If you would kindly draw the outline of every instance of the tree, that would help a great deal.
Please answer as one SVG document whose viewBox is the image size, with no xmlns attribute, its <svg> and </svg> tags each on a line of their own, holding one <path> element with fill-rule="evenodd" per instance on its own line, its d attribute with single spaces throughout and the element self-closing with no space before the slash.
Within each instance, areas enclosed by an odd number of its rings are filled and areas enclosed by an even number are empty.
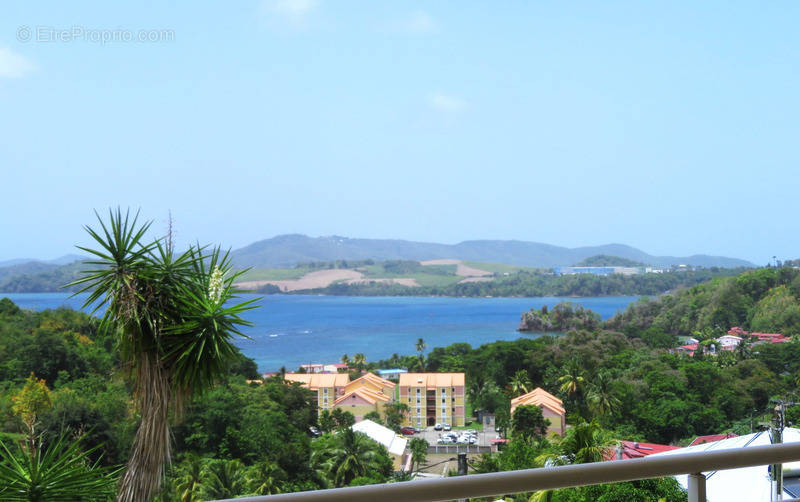
<svg viewBox="0 0 800 502">
<path fill-rule="evenodd" d="M 249 468 L 246 473 L 245 478 L 248 493 L 259 495 L 269 495 L 282 493 L 283 489 L 283 485 L 286 480 L 286 473 L 274 462 L 266 460 L 258 462 Z"/>
<path fill-rule="evenodd" d="M 518 396 L 527 393 L 532 384 L 526 370 L 518 370 L 514 375 L 510 381 L 510 384 L 512 393 Z"/>
<path fill-rule="evenodd" d="M 386 421 L 386 427 L 398 432 L 402 425 L 405 414 L 410 410 L 406 403 L 396 402 L 386 403 L 384 410 Z"/>
<path fill-rule="evenodd" d="M 533 439 L 540 439 L 544 437 L 550 424 L 550 420 L 543 417 L 542 411 L 540 407 L 531 405 L 523 405 L 516 408 L 512 417 L 512 427 L 515 439 L 516 437 L 529 442 Z"/>
<path fill-rule="evenodd" d="M 415 345 L 415 348 L 418 353 L 418 357 L 420 365 L 423 372 L 425 367 L 424 360 L 424 351 L 426 347 L 425 341 L 419 337 Z"/>
<path fill-rule="evenodd" d="M 557 379 L 560 384 L 560 391 L 570 395 L 578 395 L 583 388 L 584 382 L 583 372 L 577 360 L 573 359 L 569 363 L 565 368 L 566 373 Z"/>
<path fill-rule="evenodd" d="M 345 365 L 349 365 L 350 361 L 348 354 L 343 354 L 340 360 L 341 360 L 341 363 Z"/>
<path fill-rule="evenodd" d="M 333 412 L 331 413 L 331 417 L 335 425 L 335 430 L 342 430 L 350 428 L 351 426 L 355 424 L 355 417 L 351 412 L 343 410 L 340 408 L 334 408 Z"/>
<path fill-rule="evenodd" d="M 367 361 L 366 356 L 362 353 L 356 353 L 353 357 L 352 361 L 359 371 L 363 371 L 365 365 Z"/>
<path fill-rule="evenodd" d="M 204 498 L 212 500 L 234 498 L 245 493 L 245 488 L 244 467 L 239 459 L 227 460 L 219 460 L 215 459 L 208 462 L 205 467 L 204 474 Z"/>
<path fill-rule="evenodd" d="M 428 446 L 428 442 L 422 438 L 412 438 L 410 441 L 408 446 L 412 457 L 412 467 L 411 471 L 418 470 L 420 465 L 426 461 Z"/>
<path fill-rule="evenodd" d="M 361 477 L 377 477 L 379 481 L 387 479 L 392 470 L 392 462 L 385 447 L 373 441 L 366 435 L 348 428 L 333 436 L 322 437 L 315 441 L 311 458 L 311 462 L 318 472 L 335 487 L 347 486 L 355 479 Z"/>
<path fill-rule="evenodd" d="M 621 403 L 614 393 L 612 386 L 613 380 L 610 374 L 606 371 L 600 371 L 593 380 L 587 393 L 587 400 L 590 410 L 597 416 L 602 416 L 611 413 L 620 407 Z"/>
<path fill-rule="evenodd" d="M 381 416 L 378 412 L 373 410 L 364 415 L 363 419 L 366 420 L 370 420 L 381 425 L 383 425 L 383 420 Z"/>
<path fill-rule="evenodd" d="M 31 453 L 37 448 L 37 440 L 35 432 L 35 428 L 38 423 L 38 418 L 41 413 L 51 406 L 50 392 L 44 380 L 38 379 L 32 373 L 27 379 L 25 384 L 18 394 L 12 397 L 12 411 L 20 418 L 24 425 L 25 429 L 27 447 Z"/>
<path fill-rule="evenodd" d="M 98 245 L 99 249 L 79 248 L 95 257 L 83 277 L 73 283 L 89 294 L 83 307 L 106 308 L 101 323 L 102 330 L 116 335 L 122 365 L 129 370 L 141 420 L 117 497 L 119 501 L 149 500 L 160 488 L 165 462 L 170 457 L 170 410 L 178 416 L 192 396 L 209 388 L 219 378 L 227 374 L 229 363 L 235 359 L 237 350 L 232 341 L 233 335 L 242 335 L 237 326 L 250 324 L 239 316 L 252 307 L 253 300 L 235 304 L 230 301 L 235 298 L 233 283 L 240 273 L 232 273 L 229 255 L 218 250 L 191 246 L 181 254 L 175 254 L 170 238 L 144 241 L 151 223 L 138 224 L 138 215 L 132 216 L 119 210 L 109 212 L 108 225 L 98 216 L 101 231 L 85 228 Z"/>
<path fill-rule="evenodd" d="M 203 480 L 203 465 L 200 458 L 197 455 L 189 453 L 177 467 L 176 471 L 175 488 L 179 502 L 198 502 L 202 500 Z"/>
<path fill-rule="evenodd" d="M 0 500 L 11 502 L 42 502 L 54 500 L 75 501 L 79 500 L 103 502 L 112 496 L 119 472 L 91 462 L 88 457 L 97 447 L 81 452 L 80 444 L 82 437 L 74 441 L 69 441 L 64 435 L 46 446 L 14 452 L 0 440 Z"/>
</svg>

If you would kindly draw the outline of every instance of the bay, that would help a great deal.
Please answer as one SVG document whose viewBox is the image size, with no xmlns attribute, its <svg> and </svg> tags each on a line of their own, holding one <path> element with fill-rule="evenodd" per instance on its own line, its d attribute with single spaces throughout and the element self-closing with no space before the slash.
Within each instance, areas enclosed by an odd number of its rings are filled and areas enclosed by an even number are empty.
<svg viewBox="0 0 800 502">
<path fill-rule="evenodd" d="M 533 298 L 455 298 L 433 297 L 361 297 L 282 295 L 268 295 L 259 300 L 260 306 L 245 317 L 255 324 L 242 330 L 250 339 L 239 339 L 236 343 L 247 356 L 255 360 L 261 371 L 274 371 L 283 366 L 292 371 L 301 364 L 338 362 L 343 354 L 364 353 L 369 362 L 387 358 L 394 354 L 414 354 L 417 338 L 424 339 L 429 351 L 434 347 L 442 347 L 458 342 L 468 343 L 474 347 L 499 340 L 515 340 L 519 338 L 533 338 L 540 335 L 516 332 L 521 314 L 531 308 L 551 307 L 561 301 L 570 301 L 590 309 L 607 319 L 639 297 Z M 22 308 L 39 310 L 63 307 L 80 309 L 85 296 L 72 297 L 63 293 L 4 294 Z M 240 295 L 245 300 L 257 295 Z"/>
</svg>

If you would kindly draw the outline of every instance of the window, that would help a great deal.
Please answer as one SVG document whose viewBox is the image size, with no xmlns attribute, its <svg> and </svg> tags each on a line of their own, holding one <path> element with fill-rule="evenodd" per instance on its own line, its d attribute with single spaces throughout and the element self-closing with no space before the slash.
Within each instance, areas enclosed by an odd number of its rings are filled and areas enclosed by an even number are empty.
<svg viewBox="0 0 800 502">
<path fill-rule="evenodd" d="M 442 399 L 442 404 L 445 404 L 446 403 L 446 399 L 444 396 Z"/>
<path fill-rule="evenodd" d="M 323 388 L 323 394 L 328 394 L 328 390 L 330 389 L 326 388 Z"/>
</svg>

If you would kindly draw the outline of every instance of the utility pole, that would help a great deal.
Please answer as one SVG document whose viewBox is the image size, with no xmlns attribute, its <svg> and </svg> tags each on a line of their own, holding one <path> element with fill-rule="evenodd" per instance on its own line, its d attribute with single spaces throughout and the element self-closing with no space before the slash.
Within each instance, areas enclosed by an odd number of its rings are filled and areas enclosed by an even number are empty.
<svg viewBox="0 0 800 502">
<path fill-rule="evenodd" d="M 770 436 L 771 444 L 781 444 L 783 439 L 784 417 L 784 403 L 781 401 L 774 407 L 770 430 Z M 770 467 L 771 491 L 771 501 L 778 501 L 782 500 L 783 488 L 783 481 L 782 464 L 772 464 Z"/>
<path fill-rule="evenodd" d="M 775 408 L 773 410 L 773 415 L 770 428 L 770 439 L 772 444 L 781 444 L 783 441 L 783 430 L 785 427 L 785 410 L 787 405 L 793 406 L 799 403 L 785 401 L 777 399 Z M 783 477 L 782 464 L 772 464 L 770 467 L 771 491 L 771 501 L 779 501 L 783 499 Z"/>
</svg>

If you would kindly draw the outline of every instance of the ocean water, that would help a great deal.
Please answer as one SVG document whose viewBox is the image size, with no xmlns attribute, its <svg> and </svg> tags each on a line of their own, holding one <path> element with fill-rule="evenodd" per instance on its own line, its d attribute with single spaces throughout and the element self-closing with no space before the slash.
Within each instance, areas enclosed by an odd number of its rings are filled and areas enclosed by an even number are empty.
<svg viewBox="0 0 800 502">
<path fill-rule="evenodd" d="M 522 313 L 532 308 L 551 307 L 560 301 L 571 301 L 597 312 L 606 320 L 638 297 L 558 298 L 444 298 L 422 297 L 359 297 L 280 295 L 269 295 L 261 298 L 259 307 L 245 316 L 255 325 L 243 330 L 251 339 L 238 339 L 237 344 L 245 354 L 256 361 L 261 371 L 272 371 L 284 366 L 290 370 L 307 363 L 338 363 L 343 354 L 365 353 L 368 362 L 387 358 L 394 354 L 414 354 L 417 338 L 424 339 L 428 349 L 464 341 L 474 347 L 499 340 L 511 340 L 539 335 L 516 332 Z M 4 294 L 23 308 L 39 310 L 64 306 L 79 309 L 84 297 L 73 297 L 60 293 Z M 249 299 L 257 295 L 241 295 Z"/>
</svg>

